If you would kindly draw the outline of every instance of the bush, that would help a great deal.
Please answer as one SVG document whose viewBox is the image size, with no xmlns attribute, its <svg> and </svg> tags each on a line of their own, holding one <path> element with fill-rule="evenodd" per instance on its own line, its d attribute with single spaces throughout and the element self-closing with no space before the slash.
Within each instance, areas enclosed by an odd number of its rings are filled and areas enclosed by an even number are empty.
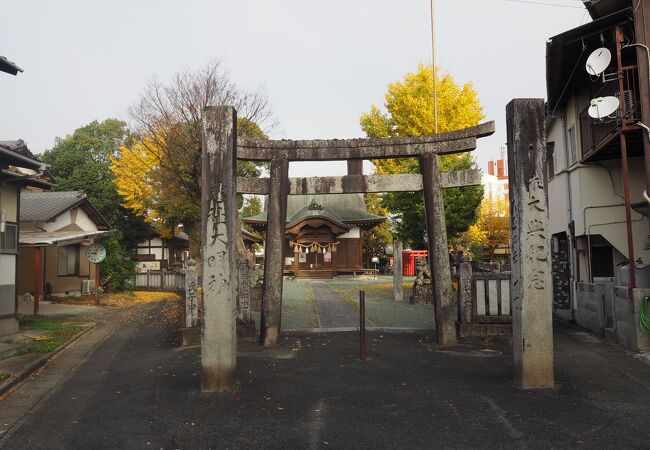
<svg viewBox="0 0 650 450">
<path fill-rule="evenodd" d="M 117 237 L 113 236 L 103 241 L 103 244 L 106 249 L 106 258 L 101 264 L 101 272 L 102 286 L 105 291 L 132 291 L 134 288 L 135 266 L 135 262 L 130 259 L 126 250 L 122 245 Z"/>
</svg>

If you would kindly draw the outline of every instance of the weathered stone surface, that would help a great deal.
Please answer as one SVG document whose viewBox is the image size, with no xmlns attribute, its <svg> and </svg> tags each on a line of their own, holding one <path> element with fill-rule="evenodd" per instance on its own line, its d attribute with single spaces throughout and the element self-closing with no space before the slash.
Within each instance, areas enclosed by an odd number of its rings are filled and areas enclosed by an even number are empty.
<svg viewBox="0 0 650 450">
<path fill-rule="evenodd" d="M 394 239 L 393 244 L 393 280 L 394 300 L 397 302 L 404 302 L 403 293 L 403 242 L 399 239 Z"/>
<path fill-rule="evenodd" d="M 204 110 L 203 129 L 202 177 L 202 237 L 203 277 L 202 282 L 203 306 L 202 310 L 201 355 L 202 370 L 201 387 L 204 392 L 230 392 L 235 386 L 236 342 L 235 316 L 236 312 L 238 279 L 237 273 L 236 240 L 238 234 L 236 216 L 236 111 L 231 107 L 211 107 Z"/>
<path fill-rule="evenodd" d="M 420 285 L 414 284 L 412 292 L 409 301 L 412 304 L 421 305 L 428 304 L 432 304 L 433 293 L 433 289 L 431 284 L 426 284 Z"/>
<path fill-rule="evenodd" d="M 446 346 L 457 344 L 456 325 L 456 310 L 455 299 L 452 293 L 452 286 L 445 218 L 439 170 L 436 153 L 420 155 L 420 163 L 423 179 L 428 241 L 428 248 L 429 262 L 431 266 L 433 290 L 433 299 L 436 323 L 436 328 L 438 344 Z"/>
<path fill-rule="evenodd" d="M 462 187 L 463 186 L 480 185 L 482 181 L 482 171 L 478 169 L 472 169 L 470 170 L 444 172 L 440 173 L 440 181 L 442 188 Z"/>
<path fill-rule="evenodd" d="M 416 274 L 415 272 L 416 279 L 414 283 L 416 285 L 431 285 L 431 273 L 430 266 L 426 257 L 415 257 Z"/>
<path fill-rule="evenodd" d="M 289 193 L 293 195 L 308 194 L 370 193 L 421 191 L 423 189 L 422 178 L 421 174 L 396 174 L 392 175 L 358 175 L 322 177 L 289 178 Z M 440 173 L 442 188 L 448 188 L 481 184 L 481 170 L 467 170 L 459 171 Z M 266 195 L 269 191 L 270 182 L 268 178 L 247 178 L 241 177 L 237 179 L 238 192 L 246 194 Z"/>
<path fill-rule="evenodd" d="M 488 122 L 477 126 L 450 132 L 422 136 L 367 139 L 299 140 L 267 140 L 248 138 L 241 139 L 238 145 L 238 158 L 246 160 L 271 160 L 275 158 L 294 160 L 324 160 L 369 159 L 407 157 L 418 156 L 423 153 L 437 153 L 444 154 L 470 151 L 476 149 L 476 139 L 482 137 L 494 134 L 494 122 Z"/>
<path fill-rule="evenodd" d="M 359 159 L 354 159 L 356 160 L 348 160 L 347 163 L 347 175 L 363 175 L 363 160 Z"/>
<path fill-rule="evenodd" d="M 185 326 L 188 328 L 197 327 L 199 323 L 198 304 L 198 282 L 196 266 L 196 262 L 192 259 L 187 261 L 185 271 L 185 316 L 186 322 Z"/>
<path fill-rule="evenodd" d="M 264 346 L 276 345 L 280 330 L 284 258 L 284 252 L 288 182 L 288 171 L 289 163 L 287 159 L 276 159 L 271 161 L 270 176 L 270 190 L 268 200 L 268 212 L 264 267 L 264 283 L 263 290 L 260 341 Z"/>
<path fill-rule="evenodd" d="M 458 267 L 459 291 L 461 322 L 468 324 L 472 322 L 473 307 L 472 304 L 472 268 L 471 264 L 466 256 L 463 256 Z"/>
<path fill-rule="evenodd" d="M 550 235 L 548 229 L 548 205 L 546 193 L 545 164 L 546 150 L 544 117 L 545 112 L 543 99 L 516 99 L 507 104 L 507 124 L 511 227 L 511 251 L 512 275 L 510 289 L 512 301 L 514 379 L 522 389 L 549 388 L 554 386 L 553 360 L 552 295 L 550 244 Z"/>
<path fill-rule="evenodd" d="M 201 331 L 200 327 L 187 327 L 182 330 L 182 346 L 201 345 Z"/>
<path fill-rule="evenodd" d="M 262 286 L 255 286 L 250 288 L 251 311 L 256 312 L 261 312 L 262 304 Z"/>
<path fill-rule="evenodd" d="M 250 319 L 250 273 L 251 269 L 248 260 L 240 257 L 238 270 L 239 284 L 237 311 L 237 318 L 243 322 L 248 322 Z"/>
</svg>

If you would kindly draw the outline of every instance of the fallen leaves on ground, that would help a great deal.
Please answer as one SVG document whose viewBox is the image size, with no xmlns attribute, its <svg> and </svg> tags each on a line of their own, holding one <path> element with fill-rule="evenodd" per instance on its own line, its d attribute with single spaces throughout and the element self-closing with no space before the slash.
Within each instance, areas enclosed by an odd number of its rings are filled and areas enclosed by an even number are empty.
<svg viewBox="0 0 650 450">
<path fill-rule="evenodd" d="M 135 291 L 133 292 L 118 292 L 104 293 L 100 294 L 99 299 L 101 305 L 120 308 L 133 306 L 144 305 L 157 302 L 166 301 L 176 301 L 180 302 L 181 298 L 176 293 L 170 292 L 144 291 Z M 95 294 L 78 297 L 65 297 L 54 299 L 57 303 L 95 306 Z"/>
</svg>

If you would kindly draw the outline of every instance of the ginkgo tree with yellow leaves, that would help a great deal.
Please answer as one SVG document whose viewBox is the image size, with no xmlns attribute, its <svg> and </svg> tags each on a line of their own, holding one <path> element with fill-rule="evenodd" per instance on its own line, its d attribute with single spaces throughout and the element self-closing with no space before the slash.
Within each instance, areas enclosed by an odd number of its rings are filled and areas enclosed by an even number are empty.
<svg viewBox="0 0 650 450">
<path fill-rule="evenodd" d="M 485 197 L 481 204 L 479 217 L 476 223 L 471 225 L 461 240 L 475 259 L 488 259 L 492 260 L 507 259 L 509 253 L 510 237 L 510 220 L 508 199 L 504 198 L 497 198 Z"/>
<path fill-rule="evenodd" d="M 139 101 L 129 110 L 134 136 L 129 145 L 122 145 L 118 154 L 111 159 L 111 167 L 115 177 L 114 182 L 120 195 L 125 199 L 124 205 L 143 217 L 164 236 L 171 235 L 180 224 L 189 237 L 191 254 L 195 257 L 199 255 L 201 212 L 201 176 L 202 114 L 207 106 L 220 105 L 232 105 L 238 112 L 237 130 L 239 135 L 246 135 L 258 138 L 267 138 L 260 125 L 273 128 L 271 108 L 266 94 L 262 91 L 245 91 L 237 88 L 221 64 L 217 61 L 209 63 L 198 70 L 177 73 L 169 83 L 161 83 L 154 79 L 147 86 Z M 260 175 L 260 166 L 248 161 L 238 161 L 238 175 L 252 177 Z"/>
<path fill-rule="evenodd" d="M 369 112 L 362 114 L 360 120 L 361 127 L 368 137 L 389 137 L 425 135 L 435 133 L 433 66 L 420 65 L 416 72 L 406 74 L 402 80 L 390 84 L 385 95 L 384 110 L 372 104 Z M 442 72 L 436 67 L 437 116 L 438 132 L 447 132 L 477 125 L 484 116 L 478 95 L 470 82 L 459 87 L 450 74 Z M 416 248 L 425 248 L 425 216 L 422 192 L 384 193 L 380 204 L 390 212 L 396 234 L 404 240 L 406 244 Z M 448 237 L 452 237 L 464 232 L 476 221 L 478 209 L 483 196 L 483 186 L 469 186 L 457 188 L 445 189 L 443 194 Z M 376 174 L 419 173 L 419 161 L 415 158 L 373 160 Z M 449 171 L 476 168 L 475 162 L 470 153 L 447 155 L 440 157 L 439 166 L 442 171 Z"/>
</svg>

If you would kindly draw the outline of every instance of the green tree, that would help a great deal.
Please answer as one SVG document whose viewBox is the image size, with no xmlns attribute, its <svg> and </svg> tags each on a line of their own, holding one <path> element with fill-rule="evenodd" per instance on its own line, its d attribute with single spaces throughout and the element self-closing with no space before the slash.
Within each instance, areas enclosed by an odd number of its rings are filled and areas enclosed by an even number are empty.
<svg viewBox="0 0 650 450">
<path fill-rule="evenodd" d="M 262 202 L 259 197 L 253 196 L 245 199 L 240 211 L 240 215 L 242 218 L 249 217 L 256 215 L 262 212 L 263 209 Z M 255 233 L 254 229 L 248 224 L 243 223 L 242 226 L 247 230 L 251 232 Z"/>
<path fill-rule="evenodd" d="M 389 85 L 385 97 L 385 111 L 372 104 L 370 111 L 361 115 L 360 120 L 361 127 L 368 137 L 416 136 L 434 133 L 433 84 L 433 72 L 431 66 L 420 65 L 415 73 L 407 73 L 403 80 Z M 459 87 L 448 73 L 442 76 L 436 67 L 438 110 L 438 132 L 445 132 L 477 125 L 483 117 L 482 109 L 477 94 L 469 83 Z M 381 205 L 390 211 L 396 234 L 408 244 L 416 248 L 425 248 L 426 225 L 422 192 L 383 194 Z M 458 188 L 446 189 L 443 194 L 448 237 L 452 237 L 467 230 L 476 220 L 483 193 L 482 185 Z M 377 174 L 419 173 L 419 160 L 412 158 L 373 160 Z M 473 157 L 467 153 L 456 155 L 446 155 L 439 158 L 440 171 L 447 171 L 477 168 Z"/>
<path fill-rule="evenodd" d="M 371 267 L 371 258 L 374 256 L 381 257 L 385 257 L 385 247 L 392 242 L 389 222 L 385 221 L 368 231 L 364 231 L 362 235 L 362 242 L 365 253 L 365 267 Z M 381 196 L 374 194 L 367 194 L 364 196 L 368 212 L 378 215 L 387 217 L 389 214 L 387 208 L 382 207 Z"/>
<path fill-rule="evenodd" d="M 64 138 L 56 138 L 54 146 L 41 155 L 41 159 L 49 165 L 49 169 L 57 183 L 56 190 L 61 191 L 75 190 L 84 192 L 89 200 L 112 227 L 118 231 L 118 236 L 107 239 L 104 243 L 107 249 L 107 259 L 101 266 L 103 284 L 110 289 L 123 289 L 129 286 L 129 280 L 133 278 L 134 271 L 132 265 L 128 260 L 128 251 L 136 247 L 138 243 L 150 237 L 151 230 L 141 217 L 136 216 L 132 211 L 122 206 L 124 199 L 118 194 L 109 162 L 110 158 L 117 154 L 120 146 L 130 141 L 131 135 L 124 122 L 114 119 L 107 119 L 102 122 L 94 121 L 80 128 Z"/>
</svg>

